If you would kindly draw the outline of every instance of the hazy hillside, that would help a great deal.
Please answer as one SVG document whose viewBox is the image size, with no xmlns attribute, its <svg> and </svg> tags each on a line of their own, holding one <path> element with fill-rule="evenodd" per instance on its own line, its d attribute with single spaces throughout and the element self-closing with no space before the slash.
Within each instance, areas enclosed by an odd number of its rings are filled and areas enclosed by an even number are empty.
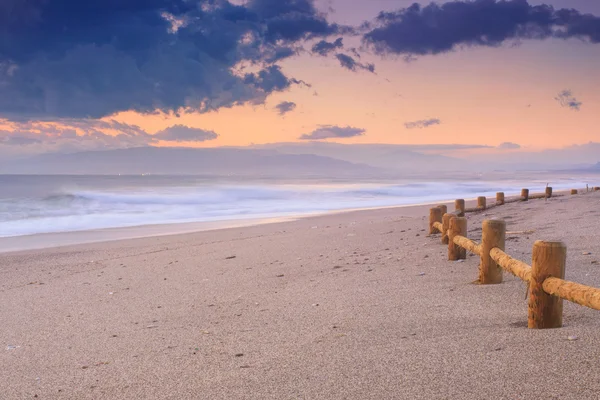
<svg viewBox="0 0 600 400">
<path fill-rule="evenodd" d="M 261 149 L 269 149 L 288 154 L 314 154 L 338 159 L 354 163 L 362 163 L 380 168 L 413 173 L 429 171 L 462 171 L 468 169 L 469 161 L 440 155 L 432 155 L 410 150 L 408 146 L 384 144 L 346 144 L 319 142 L 309 142 L 307 143 L 278 143 L 263 145 L 256 145 L 252 148 Z"/>
<path fill-rule="evenodd" d="M 74 153 L 70 154 L 45 154 L 0 165 L 0 173 L 9 174 L 166 174 L 256 175 L 277 176 L 376 176 L 384 173 L 379 169 L 322 156 L 307 154 L 284 154 L 271 150 L 220 148 L 201 149 L 144 147 L 125 149 Z"/>
</svg>

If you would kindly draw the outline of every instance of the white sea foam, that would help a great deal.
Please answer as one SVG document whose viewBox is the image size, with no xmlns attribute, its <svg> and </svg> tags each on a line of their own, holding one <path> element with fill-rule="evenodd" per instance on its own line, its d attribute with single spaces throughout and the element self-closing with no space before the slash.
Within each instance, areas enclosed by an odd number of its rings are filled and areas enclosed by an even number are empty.
<svg viewBox="0 0 600 400">
<path fill-rule="evenodd" d="M 519 193 L 521 187 L 529 187 L 534 192 L 543 190 L 545 184 L 528 182 L 479 182 L 467 183 L 446 181 L 438 182 L 391 184 L 251 184 L 246 185 L 236 184 L 219 185 L 206 183 L 177 187 L 168 186 L 62 190 L 39 197 L 17 197 L 0 199 L 0 237 L 18 236 L 40 233 L 62 232 L 159 224 L 296 216 L 341 210 L 427 203 L 458 198 L 471 198 L 481 195 L 493 196 L 498 191 L 504 191 L 507 195 Z M 584 183 L 572 180 L 553 185 L 555 190 L 566 189 L 573 187 L 585 187 Z"/>
</svg>

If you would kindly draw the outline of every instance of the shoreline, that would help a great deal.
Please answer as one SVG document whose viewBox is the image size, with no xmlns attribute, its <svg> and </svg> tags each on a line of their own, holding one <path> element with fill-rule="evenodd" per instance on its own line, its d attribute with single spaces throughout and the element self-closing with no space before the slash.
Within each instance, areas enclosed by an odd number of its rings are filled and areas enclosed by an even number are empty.
<svg viewBox="0 0 600 400">
<path fill-rule="evenodd" d="M 292 221 L 302 219 L 349 213 L 401 208 L 421 207 L 440 204 L 453 205 L 454 199 L 444 199 L 429 202 L 360 208 L 353 208 L 303 214 L 223 220 L 140 225 L 125 227 L 117 227 L 71 231 L 64 231 L 0 237 L 0 254 L 24 251 L 49 249 L 60 247 L 146 238 L 190 234 L 198 232 L 213 231 L 225 229 L 239 228 Z M 569 190 L 565 189 L 554 191 L 554 195 L 560 196 L 568 194 Z M 520 197 L 517 192 L 506 195 L 506 201 Z M 477 197 L 465 198 L 467 205 L 475 204 Z M 488 205 L 495 208 L 495 202 Z M 531 196 L 539 193 L 530 193 Z"/>
</svg>

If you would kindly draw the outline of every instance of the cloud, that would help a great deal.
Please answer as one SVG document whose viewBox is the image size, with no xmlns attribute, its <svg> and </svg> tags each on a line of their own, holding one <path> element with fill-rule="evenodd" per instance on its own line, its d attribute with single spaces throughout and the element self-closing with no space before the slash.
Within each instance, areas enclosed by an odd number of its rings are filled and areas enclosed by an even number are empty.
<svg viewBox="0 0 600 400">
<path fill-rule="evenodd" d="M 213 140 L 219 136 L 213 131 L 209 131 L 197 128 L 193 128 L 183 125 L 178 124 L 160 131 L 152 135 L 152 139 L 176 142 L 199 142 Z"/>
<path fill-rule="evenodd" d="M 437 125 L 441 124 L 441 120 L 437 118 L 429 118 L 431 119 L 419 120 L 415 121 L 407 122 L 404 124 L 407 129 L 411 129 L 418 128 L 420 129 L 429 127 L 433 125 Z"/>
<path fill-rule="evenodd" d="M 582 102 L 579 101 L 575 98 L 570 90 L 563 90 L 553 99 L 557 100 L 562 107 L 566 107 L 572 110 L 579 111 L 581 106 L 582 106 Z"/>
<path fill-rule="evenodd" d="M 352 71 L 356 71 L 358 68 L 366 70 L 373 73 L 375 72 L 375 68 L 374 64 L 363 64 L 358 62 L 353 58 L 347 55 L 343 54 L 337 54 L 336 57 L 339 61 L 341 66 Z"/>
<path fill-rule="evenodd" d="M 441 4 L 433 3 L 423 6 L 416 3 L 406 8 L 390 12 L 381 12 L 372 24 L 367 24 L 371 29 L 363 35 L 364 42 L 380 54 L 427 55 L 452 51 L 461 46 L 482 46 L 495 47 L 511 40 L 541 40 L 549 38 L 579 38 L 594 43 L 600 43 L 600 18 L 589 14 L 582 14 L 572 9 L 555 9 L 549 5 L 531 6 L 527 0 L 476 0 L 472 1 L 452 1 Z"/>
<path fill-rule="evenodd" d="M 309 133 L 303 135 L 298 139 L 305 140 L 319 140 L 333 138 L 348 138 L 352 137 L 361 136 L 365 134 L 365 129 L 350 127 L 351 126 L 343 127 L 331 125 L 320 125 L 317 129 Z"/>
<path fill-rule="evenodd" d="M 511 142 L 504 142 L 497 146 L 498 149 L 504 149 L 509 150 L 516 149 L 520 149 L 521 147 L 519 144 Z"/>
<path fill-rule="evenodd" d="M 322 40 L 312 46 L 312 52 L 318 54 L 322 56 L 326 56 L 337 49 L 343 48 L 343 38 L 339 37 L 333 42 L 329 42 L 325 40 Z"/>
<path fill-rule="evenodd" d="M 203 112 L 250 102 L 261 103 L 271 93 L 285 90 L 301 81 L 289 77 L 274 63 L 297 54 L 304 41 L 350 32 L 350 28 L 331 23 L 315 7 L 312 0 L 251 0 L 242 5 L 233 4 L 233 0 L 129 0 L 122 4 L 117 1 L 85 0 L 85 8 L 80 0 L 45 1 L 29 0 L 11 0 L 0 17 L 0 116 L 11 119 L 28 118 L 99 118 L 129 110 L 145 113 Z M 245 66 L 252 66 L 255 72 L 243 74 L 239 70 Z"/>
<path fill-rule="evenodd" d="M 297 106 L 295 102 L 284 101 L 275 106 L 275 107 L 278 111 L 279 115 L 284 115 L 289 112 L 293 111 Z"/>
<path fill-rule="evenodd" d="M 14 122 L 0 121 L 7 125 L 9 129 L 0 130 L 0 153 L 15 155 L 19 153 L 26 154 L 34 154 L 50 152 L 63 152 L 112 149 L 136 147 L 154 145 L 163 141 L 172 143 L 183 142 L 202 142 L 215 139 L 219 136 L 215 132 L 179 125 L 175 125 L 153 134 L 147 132 L 135 125 L 131 125 L 112 120 L 63 119 L 56 121 L 38 121 Z"/>
</svg>

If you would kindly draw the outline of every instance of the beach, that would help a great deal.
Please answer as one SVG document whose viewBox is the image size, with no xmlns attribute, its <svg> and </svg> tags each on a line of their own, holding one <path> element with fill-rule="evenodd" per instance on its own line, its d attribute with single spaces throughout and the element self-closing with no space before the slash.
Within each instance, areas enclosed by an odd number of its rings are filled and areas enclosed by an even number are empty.
<svg viewBox="0 0 600 400">
<path fill-rule="evenodd" d="M 447 247 L 441 244 L 439 235 L 427 235 L 429 205 L 336 213 L 269 224 L 15 252 L 0 253 L 0 399 L 518 399 L 597 399 L 600 392 L 600 313 L 565 301 L 563 329 L 527 330 L 526 284 L 505 272 L 502 285 L 476 285 L 478 257 L 471 255 L 463 262 L 447 262 Z M 479 241 L 483 219 L 500 218 L 506 221 L 508 233 L 505 252 L 529 264 L 534 240 L 563 240 L 567 245 L 566 279 L 600 288 L 600 245 L 598 227 L 600 192 L 584 194 L 512 203 L 468 215 L 469 238 Z"/>
</svg>

